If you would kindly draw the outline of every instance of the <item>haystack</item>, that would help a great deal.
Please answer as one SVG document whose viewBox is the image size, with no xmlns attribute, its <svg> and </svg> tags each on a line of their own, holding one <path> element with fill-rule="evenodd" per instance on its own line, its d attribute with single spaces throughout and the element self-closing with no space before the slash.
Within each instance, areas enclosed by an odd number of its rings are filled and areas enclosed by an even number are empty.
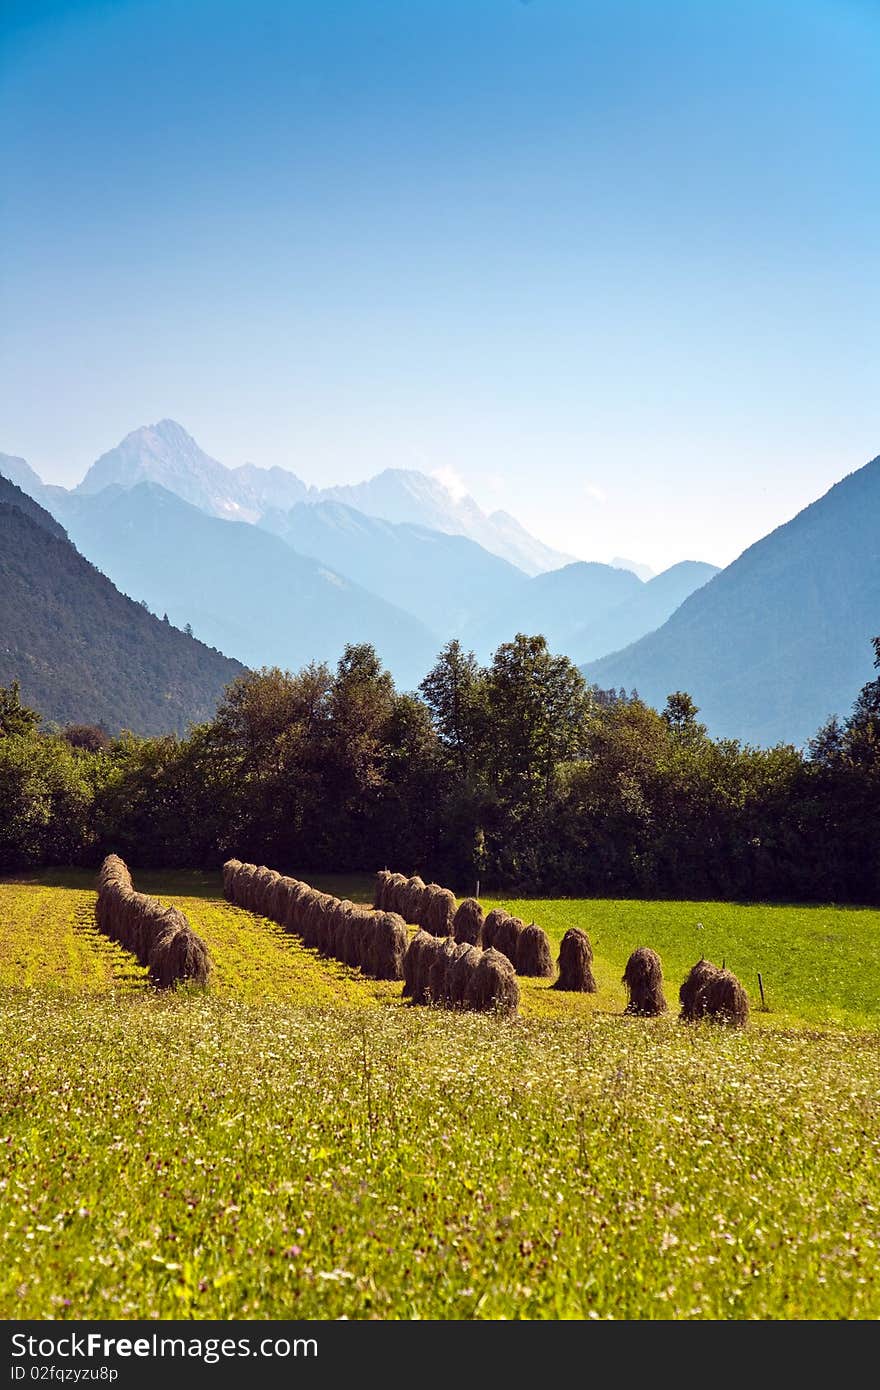
<svg viewBox="0 0 880 1390">
<path fill-rule="evenodd" d="M 559 975 L 552 988 L 564 991 L 594 993 L 598 990 L 592 971 L 593 952 L 587 933 L 577 928 L 567 930 L 561 942 L 558 960 Z"/>
<path fill-rule="evenodd" d="M 429 1000 L 430 973 L 435 958 L 443 949 L 443 942 L 438 938 L 422 930 L 418 932 L 411 944 L 410 949 L 413 953 L 410 971 L 412 980 L 412 1003 L 417 1004 L 426 1004 Z"/>
<path fill-rule="evenodd" d="M 457 947 L 451 936 L 441 939 L 440 948 L 434 953 L 428 975 L 428 993 L 432 1004 L 443 1006 L 448 1002 L 448 981 L 449 969 L 456 957 Z"/>
<path fill-rule="evenodd" d="M 228 901 L 234 901 L 234 888 L 235 878 L 238 871 L 242 866 L 241 861 L 235 858 L 231 858 L 224 863 L 222 871 L 224 895 Z"/>
<path fill-rule="evenodd" d="M 475 1009 L 509 1015 L 516 1013 L 519 1001 L 519 990 L 514 969 L 508 958 L 493 948 L 482 952 L 474 970 L 470 974 L 465 1003 Z"/>
<path fill-rule="evenodd" d="M 151 980 L 160 988 L 167 988 L 179 981 L 203 984 L 207 983 L 210 967 L 210 959 L 204 943 L 191 929 L 184 915 L 176 908 L 168 908 L 162 915 L 161 923 L 155 937 L 148 961 Z"/>
<path fill-rule="evenodd" d="M 680 1020 L 685 1021 L 695 1021 L 703 1016 L 705 1003 L 704 991 L 707 984 L 715 978 L 720 972 L 717 966 L 702 957 L 691 969 L 681 986 L 679 992 L 680 1008 Z"/>
<path fill-rule="evenodd" d="M 362 968 L 374 978 L 382 980 L 399 980 L 403 978 L 403 964 L 409 939 L 405 922 L 399 914 L 388 912 L 372 913 L 369 925 L 366 929 L 367 948 Z"/>
<path fill-rule="evenodd" d="M 387 904 L 386 899 L 392 876 L 388 869 L 377 871 L 374 889 L 373 906 L 374 910 L 387 910 Z"/>
<path fill-rule="evenodd" d="M 384 910 L 401 913 L 408 888 L 409 882 L 405 875 L 395 872 L 390 874 L 385 897 Z"/>
<path fill-rule="evenodd" d="M 453 931 L 453 920 L 455 915 L 456 901 L 453 892 L 436 884 L 430 884 L 423 891 L 420 924 L 434 935 L 440 937 L 451 936 Z"/>
<path fill-rule="evenodd" d="M 712 1021 L 736 1027 L 743 1027 L 748 1023 L 749 1011 L 748 997 L 745 990 L 735 975 L 726 969 L 718 971 L 704 983 L 700 990 L 701 1006 L 701 1016 Z"/>
<path fill-rule="evenodd" d="M 549 978 L 555 973 L 549 939 L 543 929 L 532 923 L 525 927 L 519 936 L 516 945 L 515 967 L 517 974 L 528 977 Z"/>
<path fill-rule="evenodd" d="M 640 947 L 633 951 L 627 962 L 622 980 L 627 989 L 628 1001 L 625 1013 L 633 1015 L 652 1017 L 664 1013 L 667 1008 L 662 986 L 662 968 L 659 956 L 650 947 Z"/>
<path fill-rule="evenodd" d="M 403 996 L 412 997 L 415 992 L 420 969 L 420 960 L 424 942 L 430 939 L 426 932 L 419 930 L 410 940 L 405 954 L 403 966 Z"/>
<path fill-rule="evenodd" d="M 481 945 L 484 917 L 482 906 L 476 898 L 465 898 L 456 910 L 453 920 L 453 934 L 457 942 L 477 945 Z"/>
<path fill-rule="evenodd" d="M 405 888 L 400 891 L 400 905 L 396 910 L 403 918 L 405 922 L 415 924 L 420 923 L 425 900 L 426 886 L 422 878 L 417 875 L 408 880 Z"/>
<path fill-rule="evenodd" d="M 447 980 L 446 987 L 449 1007 L 464 1007 L 468 995 L 471 979 L 482 955 L 481 948 L 465 942 L 457 944 L 455 957 L 450 963 L 447 969 Z"/>
<path fill-rule="evenodd" d="M 524 923 L 520 918 L 507 915 L 499 925 L 494 935 L 493 948 L 507 957 L 515 969 L 519 939 L 524 929 Z"/>
<path fill-rule="evenodd" d="M 484 950 L 494 947 L 496 933 L 501 924 L 508 918 L 509 914 L 504 909 L 496 908 L 491 910 L 485 917 L 482 932 L 482 943 Z"/>
</svg>

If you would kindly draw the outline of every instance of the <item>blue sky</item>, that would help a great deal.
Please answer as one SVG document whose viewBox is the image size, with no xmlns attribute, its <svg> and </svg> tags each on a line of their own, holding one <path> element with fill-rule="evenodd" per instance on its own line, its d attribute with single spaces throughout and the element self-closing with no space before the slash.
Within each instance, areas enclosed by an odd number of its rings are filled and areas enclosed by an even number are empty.
<svg viewBox="0 0 880 1390">
<path fill-rule="evenodd" d="M 314 483 L 357 480 L 390 465 L 441 473 L 489 507 L 506 507 L 549 542 L 587 559 L 623 554 L 661 567 L 683 557 L 724 562 L 880 451 L 880 159 L 880 8 L 871 0 L 318 0 L 122 0 L 74 4 L 6 1 L 2 13 L 2 314 L 0 450 L 24 455 L 49 480 L 71 484 L 129 429 L 171 415 L 224 463 L 282 464 Z"/>
</svg>

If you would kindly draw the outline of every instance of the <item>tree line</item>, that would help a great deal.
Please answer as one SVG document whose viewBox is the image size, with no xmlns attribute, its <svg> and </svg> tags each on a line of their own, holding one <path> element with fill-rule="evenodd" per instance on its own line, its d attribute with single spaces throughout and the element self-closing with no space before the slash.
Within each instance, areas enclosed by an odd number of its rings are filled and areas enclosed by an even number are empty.
<svg viewBox="0 0 880 1390">
<path fill-rule="evenodd" d="M 766 750 L 709 736 L 689 695 L 675 691 L 658 713 L 632 693 L 594 691 L 568 659 L 551 653 L 543 637 L 519 635 L 483 666 L 453 640 L 415 694 L 399 692 L 370 645 L 349 645 L 335 670 L 315 662 L 295 674 L 272 668 L 243 674 L 230 685 L 213 719 L 180 736 L 111 738 L 89 725 L 46 732 L 15 686 L 0 690 L 0 865 L 5 871 L 55 863 L 94 864 L 113 851 L 137 866 L 216 866 L 231 856 L 300 873 L 400 868 L 472 893 L 474 886 L 562 895 L 668 896 L 880 902 L 880 675 L 863 688 L 847 718 L 829 720 L 804 751 L 784 744 Z M 880 639 L 874 639 L 875 667 L 880 671 Z"/>
</svg>

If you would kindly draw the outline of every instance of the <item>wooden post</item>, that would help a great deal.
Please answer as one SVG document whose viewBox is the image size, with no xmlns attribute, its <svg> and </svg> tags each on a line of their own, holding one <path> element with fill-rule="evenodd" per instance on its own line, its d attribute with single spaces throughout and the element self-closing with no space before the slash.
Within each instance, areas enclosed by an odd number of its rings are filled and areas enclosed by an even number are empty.
<svg viewBox="0 0 880 1390">
<path fill-rule="evenodd" d="M 476 881 L 475 893 L 474 895 L 476 899 L 479 899 L 480 889 L 480 882 L 479 877 Z"/>
<path fill-rule="evenodd" d="M 766 1010 L 766 1006 L 764 989 L 762 976 L 761 972 L 758 972 L 758 980 L 762 1006 L 762 1010 Z"/>
</svg>

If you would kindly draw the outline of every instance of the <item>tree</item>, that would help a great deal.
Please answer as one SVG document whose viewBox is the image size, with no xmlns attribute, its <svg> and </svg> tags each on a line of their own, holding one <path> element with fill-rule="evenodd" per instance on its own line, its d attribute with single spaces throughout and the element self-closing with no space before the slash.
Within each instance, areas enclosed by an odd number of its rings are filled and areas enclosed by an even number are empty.
<svg viewBox="0 0 880 1390">
<path fill-rule="evenodd" d="M 0 736 L 12 737 L 30 734 L 36 730 L 40 722 L 40 715 L 34 710 L 22 704 L 20 696 L 20 686 L 18 680 L 14 680 L 9 687 L 0 687 Z"/>
<path fill-rule="evenodd" d="M 479 665 L 473 652 L 465 653 L 458 640 L 452 640 L 442 650 L 435 665 L 418 688 L 432 714 L 440 739 L 450 752 L 460 773 L 466 777 L 474 766 L 485 721 L 486 673 Z"/>
<path fill-rule="evenodd" d="M 491 734 L 487 751 L 494 783 L 501 793 L 532 806 L 549 797 L 557 765 L 583 756 L 592 701 L 582 673 L 567 657 L 551 655 L 545 637 L 518 634 L 513 641 L 498 647 L 487 675 L 487 702 Z"/>
<path fill-rule="evenodd" d="M 698 708 L 687 692 L 678 691 L 669 695 L 661 717 L 679 742 L 693 744 L 705 738 L 707 731 L 705 725 L 697 721 Z"/>
</svg>

